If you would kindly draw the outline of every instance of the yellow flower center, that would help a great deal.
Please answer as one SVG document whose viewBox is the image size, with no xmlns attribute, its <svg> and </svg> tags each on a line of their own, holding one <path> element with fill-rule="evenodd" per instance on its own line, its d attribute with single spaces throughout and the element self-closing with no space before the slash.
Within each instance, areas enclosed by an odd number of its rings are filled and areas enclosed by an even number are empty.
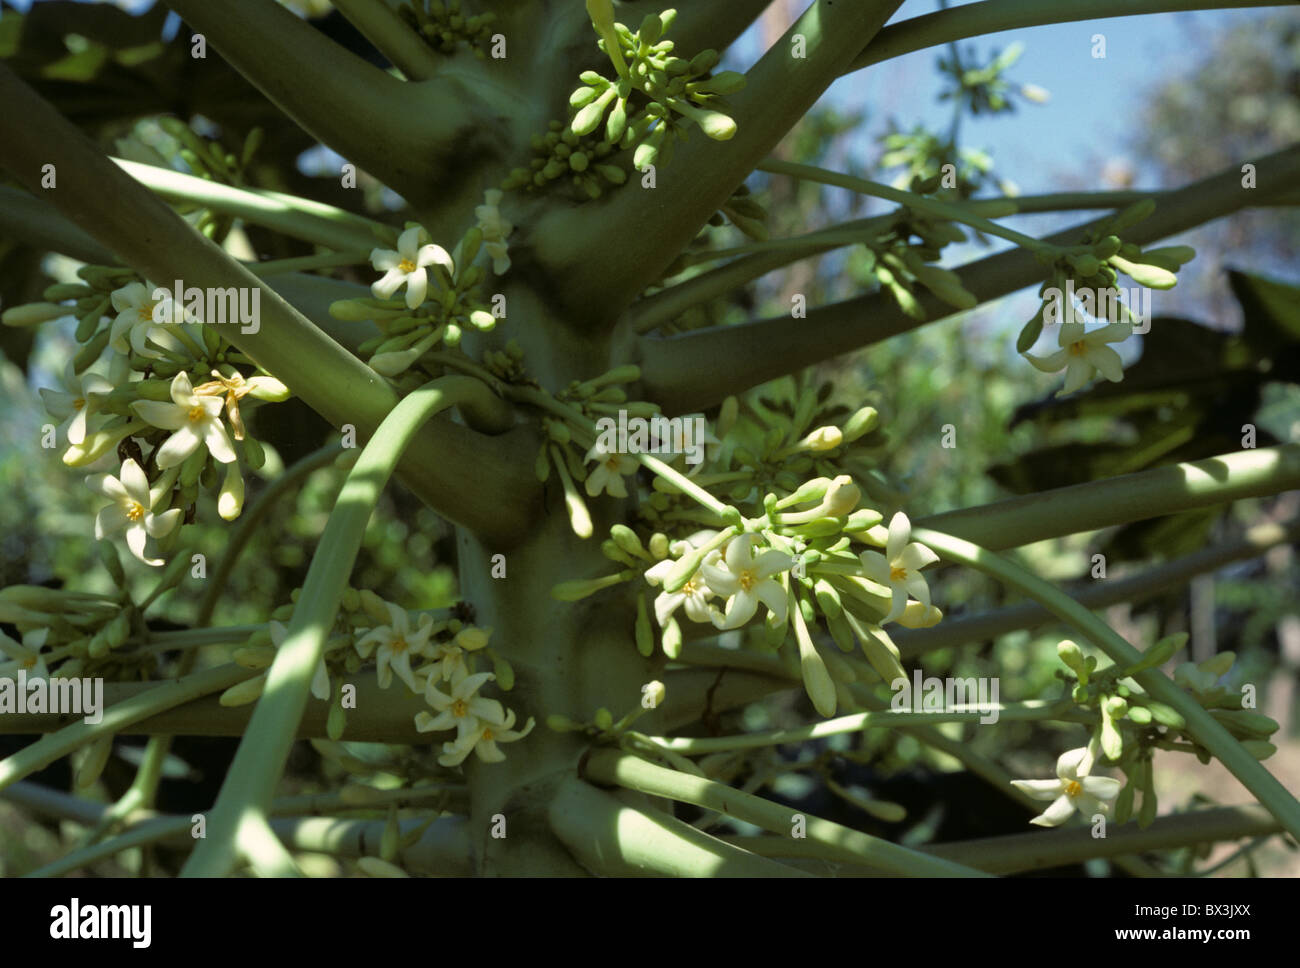
<svg viewBox="0 0 1300 968">
<path fill-rule="evenodd" d="M 451 710 L 454 716 L 458 718 L 462 718 L 468 714 L 468 705 L 464 700 L 458 699 L 451 704 Z"/>
<path fill-rule="evenodd" d="M 399 636 L 394 639 L 390 645 L 390 651 L 397 654 L 403 653 L 409 647 L 409 643 L 404 638 Z"/>
<path fill-rule="evenodd" d="M 399 262 L 398 269 L 404 273 L 409 274 L 415 271 L 417 267 L 413 261 L 409 259 L 404 258 Z"/>
<path fill-rule="evenodd" d="M 84 397 L 76 397 L 72 402 L 73 408 L 77 410 L 84 408 L 86 401 Z"/>
<path fill-rule="evenodd" d="M 618 473 L 619 468 L 619 457 L 616 455 L 610 455 L 604 462 L 605 467 L 612 472 Z"/>
<path fill-rule="evenodd" d="M 1080 782 L 1073 780 L 1066 782 L 1064 790 L 1067 795 L 1072 798 L 1077 798 L 1082 791 L 1082 786 Z"/>
<path fill-rule="evenodd" d="M 33 655 L 21 661 L 21 667 L 25 669 L 31 669 L 35 667 L 37 660 L 37 655 Z"/>
<path fill-rule="evenodd" d="M 138 318 L 143 321 L 152 321 L 153 317 L 153 313 L 156 303 L 151 302 L 141 305 L 138 309 Z"/>
<path fill-rule="evenodd" d="M 493 741 L 494 735 L 490 727 L 485 727 L 481 737 L 483 741 Z"/>
<path fill-rule="evenodd" d="M 189 409 L 187 416 L 190 422 L 197 422 L 203 419 L 206 415 L 206 410 L 200 404 L 196 404 Z"/>
<path fill-rule="evenodd" d="M 890 581 L 899 582 L 906 580 L 908 573 L 906 569 L 900 566 L 892 566 L 890 570 Z"/>
<path fill-rule="evenodd" d="M 743 590 L 750 591 L 758 581 L 758 577 L 755 571 L 749 570 L 744 570 L 738 575 L 738 580 Z"/>
<path fill-rule="evenodd" d="M 130 501 L 127 505 L 126 510 L 126 515 L 130 521 L 137 522 L 141 520 L 144 515 L 145 511 L 144 507 L 138 502 L 134 501 Z"/>
<path fill-rule="evenodd" d="M 1082 356 L 1086 354 L 1087 350 L 1087 346 L 1083 339 L 1070 344 L 1068 351 L 1070 355 L 1077 356 Z"/>
</svg>

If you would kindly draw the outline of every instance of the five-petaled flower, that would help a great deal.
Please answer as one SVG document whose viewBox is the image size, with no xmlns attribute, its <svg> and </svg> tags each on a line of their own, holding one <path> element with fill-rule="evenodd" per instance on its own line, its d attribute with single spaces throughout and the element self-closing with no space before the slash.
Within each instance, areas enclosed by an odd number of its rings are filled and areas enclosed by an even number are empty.
<svg viewBox="0 0 1300 968">
<path fill-rule="evenodd" d="M 436 717 L 426 711 L 416 714 L 415 723 L 418 732 L 424 732 L 457 729 L 456 744 L 465 743 L 466 737 L 476 735 L 480 722 L 502 729 L 509 729 L 509 722 L 506 713 L 500 703 L 477 695 L 477 691 L 484 683 L 496 679 L 493 673 L 485 672 L 466 676 L 452 683 L 451 695 L 444 693 L 435 686 L 435 677 L 430 676 L 424 692 L 425 701 L 439 713 Z"/>
<path fill-rule="evenodd" d="M 711 609 L 707 601 L 714 593 L 698 570 L 677 592 L 662 591 L 654 600 L 655 616 L 660 626 L 665 627 L 677 609 L 684 606 L 687 618 L 698 623 L 707 623 L 712 620 Z M 647 569 L 644 574 L 646 581 L 653 586 L 660 586 L 677 562 L 676 558 L 666 558 Z M 675 546 L 674 551 L 683 554 L 702 546 L 717 535 L 715 531 L 701 531 Z"/>
<path fill-rule="evenodd" d="M 1120 382 L 1123 377 L 1123 365 L 1119 354 L 1106 344 L 1123 340 L 1133 331 L 1131 325 L 1123 323 L 1112 323 L 1088 333 L 1083 322 L 1065 322 L 1060 325 L 1059 350 L 1044 358 L 1024 354 L 1032 365 L 1043 372 L 1054 373 L 1064 368 L 1066 372 L 1065 384 L 1056 396 L 1067 395 L 1084 386 L 1099 372 L 1110 382 Z"/>
<path fill-rule="evenodd" d="M 638 465 L 633 458 L 620 454 L 608 452 L 597 441 L 586 454 L 584 460 L 597 462 L 597 466 L 589 472 L 584 485 L 587 495 L 594 497 L 599 496 L 603 491 L 616 498 L 627 498 L 626 486 L 622 476 L 635 473 Z"/>
<path fill-rule="evenodd" d="M 71 361 L 67 362 L 63 376 L 66 393 L 42 387 L 39 392 L 47 409 L 53 417 L 66 422 L 68 443 L 79 446 L 85 440 L 88 419 L 98 405 L 98 398 L 113 391 L 113 384 L 98 374 L 87 372 L 78 377 Z"/>
<path fill-rule="evenodd" d="M 362 658 L 368 658 L 377 645 L 377 676 L 379 687 L 386 688 L 391 684 L 394 672 L 414 693 L 424 692 L 425 684 L 417 678 L 412 669 L 411 661 L 413 657 L 430 658 L 434 654 L 429 640 L 434 631 L 433 619 L 428 613 L 421 614 L 413 629 L 406 611 L 393 603 L 384 602 L 390 617 L 390 624 L 372 629 L 355 642 L 355 648 Z"/>
<path fill-rule="evenodd" d="M 522 730 L 512 730 L 516 718 L 514 712 L 507 710 L 506 721 L 502 727 L 480 719 L 474 726 L 460 735 L 456 741 L 443 743 L 443 752 L 438 761 L 440 765 L 447 767 L 457 766 L 473 751 L 482 762 L 503 762 L 506 755 L 498 748 L 497 743 L 512 742 L 527 736 L 536 724 L 531 716 Z"/>
<path fill-rule="evenodd" d="M 386 274 L 370 286 L 376 298 L 389 299 L 404 283 L 406 287 L 406 306 L 415 310 L 425 301 L 428 285 L 427 266 L 434 264 L 442 265 L 450 276 L 455 274 L 452 258 L 441 246 L 431 243 L 419 245 L 424 230 L 417 226 L 405 230 L 399 237 L 396 250 L 373 249 L 370 255 L 373 268 Z"/>
<path fill-rule="evenodd" d="M 1121 789 L 1121 781 L 1114 778 L 1089 776 L 1094 757 L 1090 746 L 1064 752 L 1059 758 L 1056 766 L 1057 780 L 1014 780 L 1011 784 L 1035 800 L 1052 801 L 1043 813 L 1031 820 L 1032 824 L 1048 827 L 1058 826 L 1071 816 L 1077 808 L 1088 819 L 1099 813 L 1104 814 Z"/>
<path fill-rule="evenodd" d="M 25 670 L 29 679 L 49 679 L 49 671 L 44 658 L 41 653 L 49 633 L 49 628 L 37 628 L 24 633 L 21 644 L 0 631 L 0 653 L 9 657 L 12 662 L 0 665 L 0 675 L 9 676 L 20 670 Z"/>
<path fill-rule="evenodd" d="M 771 549 L 755 558 L 752 548 L 759 536 L 751 532 L 731 539 L 722 558 L 700 564 L 700 573 L 711 591 L 728 599 L 724 615 L 714 610 L 711 615 L 714 625 L 721 629 L 737 629 L 753 617 L 760 602 L 766 606 L 779 622 L 783 622 L 787 614 L 787 594 L 781 583 L 771 576 L 789 569 L 795 562 L 788 554 Z"/>
<path fill-rule="evenodd" d="M 435 662 L 429 677 L 444 681 L 457 681 L 470 674 L 470 668 L 465 655 L 487 647 L 492 629 L 486 628 L 468 627 L 458 632 L 452 640 L 436 644 L 433 649 L 433 657 Z"/>
<path fill-rule="evenodd" d="M 143 555 L 147 536 L 159 538 L 171 532 L 179 522 L 181 509 L 165 510 L 157 515 L 153 512 L 159 505 L 166 506 L 167 492 L 151 494 L 148 480 L 143 471 L 133 459 L 128 458 L 122 463 L 119 478 L 109 474 L 95 475 L 87 479 L 88 486 L 112 502 L 99 511 L 95 523 L 95 539 L 101 539 L 109 534 L 124 530 L 128 547 L 133 555 L 143 563 L 155 566 L 165 563 L 160 559 L 150 559 Z"/>
<path fill-rule="evenodd" d="M 109 345 L 121 355 L 133 351 L 142 356 L 155 358 L 162 355 L 148 346 L 148 340 L 175 352 L 184 352 L 184 346 L 161 324 L 175 324 L 184 321 L 184 312 L 170 296 L 165 295 L 160 299 L 153 299 L 154 287 L 147 283 L 133 282 L 114 291 L 111 295 L 112 307 L 118 312 L 111 327 Z"/>
<path fill-rule="evenodd" d="M 229 463 L 236 460 L 236 454 L 219 416 L 223 403 L 222 398 L 209 395 L 200 396 L 195 393 L 187 374 L 183 371 L 176 375 L 171 384 L 172 404 L 146 400 L 132 402 L 131 406 L 139 416 L 154 426 L 174 432 L 155 452 L 155 462 L 161 470 L 180 464 L 193 454 L 201 445 L 205 445 L 213 458 L 222 463 Z"/>
<path fill-rule="evenodd" d="M 910 594 L 928 610 L 930 606 L 930 594 L 925 578 L 919 573 L 922 568 L 938 560 L 938 556 L 927 547 L 910 541 L 911 532 L 910 521 L 903 512 L 897 512 L 889 523 L 885 554 L 872 551 L 862 552 L 860 558 L 865 576 L 872 581 L 891 589 L 891 606 L 887 614 L 880 621 L 880 625 L 893 621 L 903 614 Z"/>
<path fill-rule="evenodd" d="M 244 440 L 245 429 L 239 407 L 239 399 L 249 394 L 261 399 L 280 400 L 287 398 L 289 391 L 281 381 L 272 377 L 259 375 L 246 379 L 238 371 L 228 377 L 214 368 L 210 374 L 216 378 L 193 389 L 196 396 L 224 396 L 225 407 L 235 440 Z"/>
</svg>

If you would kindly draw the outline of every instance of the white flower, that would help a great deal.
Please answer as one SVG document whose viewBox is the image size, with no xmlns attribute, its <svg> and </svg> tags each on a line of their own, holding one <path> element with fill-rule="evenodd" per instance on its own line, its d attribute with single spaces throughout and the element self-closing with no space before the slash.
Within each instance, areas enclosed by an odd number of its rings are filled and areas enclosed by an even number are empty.
<svg viewBox="0 0 1300 968">
<path fill-rule="evenodd" d="M 376 657 L 378 683 L 381 688 L 387 688 L 391 684 L 394 672 L 413 692 L 422 693 L 426 685 L 413 674 L 411 663 L 412 656 L 427 658 L 433 655 L 429 640 L 434 631 L 433 618 L 426 613 L 420 616 L 415 629 L 411 628 L 407 612 L 392 603 L 384 602 L 390 617 L 390 624 L 372 629 L 355 642 L 355 648 L 363 658 L 368 658 L 377 643 L 378 649 Z"/>
<path fill-rule="evenodd" d="M 893 621 L 903 614 L 910 594 L 928 610 L 930 606 L 929 589 L 924 577 L 919 574 L 920 569 L 938 560 L 938 556 L 928 548 L 917 543 L 910 543 L 910 521 L 904 513 L 898 511 L 890 521 L 885 554 L 867 550 L 860 555 L 864 573 L 869 579 L 892 590 L 891 609 L 881 620 L 880 625 Z"/>
<path fill-rule="evenodd" d="M 499 726 L 480 720 L 471 728 L 465 731 L 456 741 L 443 743 L 443 752 L 438 761 L 440 765 L 450 767 L 460 765 L 472 750 L 482 762 L 500 762 L 505 760 L 505 754 L 499 750 L 497 743 L 512 742 L 527 736 L 536 724 L 531 716 L 522 730 L 511 730 L 516 718 L 513 711 L 507 711 L 505 725 Z"/>
<path fill-rule="evenodd" d="M 493 260 L 493 272 L 498 276 L 504 275 L 511 266 L 506 239 L 515 226 L 501 215 L 498 206 L 502 197 L 502 191 L 498 189 L 491 189 L 484 192 L 485 204 L 477 207 L 475 211 L 478 227 L 483 233 L 484 249 Z"/>
<path fill-rule="evenodd" d="M 471 673 L 465 658 L 467 654 L 486 647 L 492 630 L 471 627 L 460 630 L 451 641 L 437 644 L 434 648 L 433 657 L 437 666 L 433 673 L 439 680 L 457 682 Z"/>
<path fill-rule="evenodd" d="M 195 394 L 187 374 L 182 371 L 176 375 L 171 384 L 171 395 L 174 402 L 170 404 L 156 401 L 135 401 L 131 405 L 138 415 L 154 426 L 175 432 L 158 448 L 154 460 L 160 469 L 176 466 L 192 455 L 201 445 L 205 445 L 213 458 L 222 463 L 229 463 L 237 459 L 233 447 L 219 416 L 223 403 L 222 397 L 208 395 L 200 396 Z"/>
<path fill-rule="evenodd" d="M 438 731 L 456 728 L 458 732 L 456 744 L 464 743 L 469 736 L 478 735 L 480 722 L 506 730 L 511 722 L 499 702 L 476 695 L 477 691 L 484 683 L 495 679 L 494 674 L 486 672 L 467 676 L 452 684 L 451 695 L 446 695 L 435 686 L 435 677 L 430 677 L 425 689 L 424 698 L 438 713 L 437 717 L 423 711 L 414 718 L 418 732 Z"/>
<path fill-rule="evenodd" d="M 25 633 L 21 644 L 0 631 L 0 652 L 12 659 L 12 669 L 9 662 L 0 667 L 0 675 L 10 676 L 21 670 L 26 670 L 29 679 L 49 679 L 49 671 L 44 658 L 41 653 L 49 633 L 49 628 L 39 628 Z"/>
<path fill-rule="evenodd" d="M 98 398 L 113 391 L 113 384 L 97 374 L 88 372 L 79 377 L 75 373 L 71 360 L 66 365 L 63 376 L 66 393 L 42 387 L 39 392 L 49 413 L 56 418 L 66 422 L 66 433 L 69 444 L 80 445 L 85 441 L 88 419 L 98 404 Z"/>
<path fill-rule="evenodd" d="M 624 455 L 607 452 L 598 442 L 589 449 L 584 460 L 598 462 L 596 467 L 588 474 L 585 483 L 586 493 L 592 497 L 599 496 L 603 491 L 616 498 L 627 498 L 627 491 L 622 476 L 635 473 L 638 465 L 634 459 Z"/>
<path fill-rule="evenodd" d="M 310 690 L 312 695 L 319 700 L 328 701 L 331 693 L 328 670 L 322 655 L 314 672 Z M 278 649 L 282 646 L 287 636 L 287 627 L 282 623 L 276 620 L 272 620 L 268 623 L 273 645 Z"/>
<path fill-rule="evenodd" d="M 427 292 L 428 278 L 426 267 L 432 264 L 442 265 L 449 274 L 454 274 L 454 265 L 450 256 L 442 247 L 432 243 L 419 245 L 424 229 L 413 227 L 404 231 L 399 237 L 397 250 L 373 249 L 370 255 L 373 267 L 386 274 L 371 285 L 372 293 L 379 299 L 389 299 L 404 283 L 406 287 L 406 306 L 412 310 L 423 304 Z"/>
<path fill-rule="evenodd" d="M 125 530 L 127 544 L 132 554 L 143 563 L 155 566 L 165 563 L 160 559 L 149 559 L 143 555 L 147 536 L 159 538 L 171 532 L 179 522 L 181 509 L 171 509 L 155 515 L 154 510 L 163 503 L 169 491 L 151 494 L 148 481 L 143 471 L 133 459 L 129 458 L 122 463 L 119 478 L 108 474 L 95 475 L 87 479 L 88 486 L 112 502 L 98 512 L 95 524 L 96 540 L 121 530 Z"/>
<path fill-rule="evenodd" d="M 725 615 L 719 616 L 715 610 L 712 615 L 713 623 L 720 629 L 737 629 L 753 617 L 760 602 L 767 606 L 780 623 L 785 620 L 787 612 L 787 593 L 781 584 L 771 576 L 791 568 L 794 559 L 782 552 L 770 549 L 755 559 L 752 548 L 759 535 L 748 533 L 733 538 L 728 544 L 723 558 L 701 564 L 699 571 L 711 592 L 728 598 Z"/>
<path fill-rule="evenodd" d="M 161 325 L 180 323 L 184 317 L 183 309 L 167 294 L 157 301 L 151 297 L 156 287 L 148 283 L 133 282 L 111 293 L 111 301 L 117 315 L 111 328 L 109 345 L 121 355 L 133 351 L 143 356 L 157 358 L 160 354 L 148 347 L 146 340 L 151 340 L 166 349 L 183 353 L 184 346 Z"/>
<path fill-rule="evenodd" d="M 1115 322 L 1086 334 L 1083 322 L 1063 322 L 1061 326 L 1059 338 L 1060 349 L 1047 357 L 1039 358 L 1029 354 L 1024 354 L 1031 364 L 1041 371 L 1053 373 L 1065 368 L 1066 374 L 1065 384 L 1056 396 L 1067 395 L 1084 386 L 1099 372 L 1110 382 L 1120 382 L 1123 377 L 1122 361 L 1118 353 L 1107 344 L 1125 339 L 1131 332 L 1131 326 Z"/>
<path fill-rule="evenodd" d="M 1114 778 L 1087 776 L 1094 762 L 1089 746 L 1064 752 L 1059 758 L 1056 766 L 1057 780 L 1011 780 L 1013 786 L 1037 800 L 1049 800 L 1053 801 L 1042 814 L 1032 819 L 1030 823 L 1051 828 L 1060 825 L 1078 809 L 1084 817 L 1090 818 L 1098 813 L 1105 813 L 1111 801 L 1119 794 L 1122 785 L 1120 780 Z"/>
<path fill-rule="evenodd" d="M 677 592 L 662 591 L 655 599 L 654 606 L 656 619 L 661 627 L 665 627 L 678 607 L 684 606 L 686 616 L 694 622 L 705 623 L 712 621 L 711 609 L 707 601 L 714 593 L 698 570 Z M 676 558 L 666 558 L 646 570 L 644 578 L 653 586 L 660 586 L 677 562 Z M 674 549 L 682 553 L 702 546 L 717 535 L 715 531 L 700 531 Z M 710 557 L 714 562 L 718 556 L 716 552 Z"/>
</svg>

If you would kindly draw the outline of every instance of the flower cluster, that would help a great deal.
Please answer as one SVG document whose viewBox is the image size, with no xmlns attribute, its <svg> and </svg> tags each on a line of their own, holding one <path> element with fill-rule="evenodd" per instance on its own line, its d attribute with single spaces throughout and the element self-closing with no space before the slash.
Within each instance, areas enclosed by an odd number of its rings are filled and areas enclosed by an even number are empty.
<svg viewBox="0 0 1300 968">
<path fill-rule="evenodd" d="M 516 741 L 529 734 L 535 722 L 530 718 L 522 729 L 515 729 L 516 715 L 498 701 L 480 695 L 481 688 L 490 681 L 508 690 L 514 682 L 510 664 L 489 647 L 491 630 L 467 625 L 453 614 L 411 613 L 367 590 L 346 589 L 337 619 L 311 683 L 311 694 L 321 701 L 332 701 L 328 722 L 329 735 L 336 740 L 344 734 L 347 713 L 339 700 L 342 682 L 373 661 L 379 687 L 388 690 L 396 680 L 412 693 L 422 697 L 432 710 L 419 712 L 414 720 L 418 732 L 457 731 L 454 739 L 444 742 L 438 763 L 449 767 L 459 765 L 472 753 L 486 763 L 505 759 L 497 744 Z M 250 668 L 267 669 L 285 639 L 293 605 L 277 610 L 265 633 L 256 634 L 234 655 L 235 661 Z M 220 701 L 227 706 L 256 701 L 265 685 L 266 672 L 226 690 Z M 494 671 L 478 671 L 477 664 L 486 657 Z"/>
<path fill-rule="evenodd" d="M 88 478 L 88 487 L 110 502 L 97 513 L 96 538 L 122 533 L 132 554 L 143 563 L 159 567 L 164 561 L 145 552 L 149 537 L 168 548 L 178 540 L 180 524 L 194 520 L 200 485 L 217 490 L 218 513 L 227 521 L 239 516 L 245 494 L 241 465 L 256 470 L 266 461 L 263 448 L 248 432 L 240 405 L 248 400 L 281 401 L 290 395 L 286 387 L 272 376 L 249 371 L 252 361 L 224 340 L 213 325 L 203 325 L 201 301 L 179 306 L 169 292 L 124 269 L 84 265 L 78 272 L 81 283 L 57 283 L 44 292 L 50 302 L 7 310 L 4 322 L 23 326 L 74 314 L 80 351 L 64 365 L 61 388 L 39 391 L 47 410 L 58 422 L 53 433 L 68 444 L 62 460 L 70 467 L 100 468 L 115 454 L 114 469 Z"/>
<path fill-rule="evenodd" d="M 483 49 L 491 38 L 493 25 L 497 16 L 491 12 L 468 16 L 462 9 L 460 0 L 410 0 L 397 6 L 397 13 L 421 35 L 433 49 L 443 54 L 454 54 L 461 44 L 467 44 L 478 58 L 483 59 L 486 55 Z"/>
<path fill-rule="evenodd" d="M 395 249 L 374 248 L 370 256 L 374 269 L 383 275 L 370 286 L 374 299 L 350 299 L 333 302 L 329 312 L 343 321 L 374 321 L 381 333 L 358 347 L 375 371 L 395 379 L 412 368 L 439 343 L 457 347 L 466 327 L 490 332 L 498 321 L 479 291 L 487 271 L 472 263 L 481 251 L 487 251 L 499 272 L 505 272 L 509 264 L 505 238 L 513 227 L 500 214 L 490 192 L 487 202 L 477 210 L 481 226 L 469 230 L 452 253 L 430 240 L 427 231 L 415 223 L 408 223 L 395 241 Z"/>
<path fill-rule="evenodd" d="M 724 403 L 713 432 L 697 441 L 704 460 L 688 474 L 683 469 L 683 454 L 645 461 L 653 485 L 638 507 L 636 526 L 615 524 L 600 550 L 622 570 L 602 577 L 559 583 L 551 593 L 561 600 L 577 600 L 640 577 L 654 590 L 652 606 L 644 592 L 637 593 L 636 643 L 644 656 L 654 652 L 656 624 L 660 648 L 670 659 L 680 656 L 686 636 L 680 621 L 709 627 L 714 634 L 748 630 L 761 646 L 797 648 L 806 690 L 820 714 L 831 716 L 841 700 L 839 687 L 860 679 L 890 682 L 904 674 L 897 649 L 883 627 L 893 622 L 916 628 L 940 621 L 922 570 L 937 559 L 933 551 L 911 540 L 910 520 L 900 511 L 884 526 L 881 512 L 862 505 L 863 489 L 843 468 L 851 466 L 876 489 L 869 458 L 856 444 L 876 431 L 877 413 L 868 406 L 848 415 L 841 425 L 817 422 L 830 411 L 819 391 L 795 389 L 784 412 L 781 400 L 752 401 L 743 415 L 736 400 Z M 586 454 L 597 466 L 585 474 L 587 496 L 627 496 L 637 460 L 598 441 Z M 591 533 L 584 499 L 569 479 L 568 452 L 560 442 L 579 436 L 580 420 L 548 421 L 550 460 L 565 481 L 566 499 L 577 534 Z M 635 379 L 635 374 L 610 372 L 599 387 L 568 388 L 565 397 L 587 402 L 611 389 L 609 381 Z M 824 625 L 829 648 L 813 641 L 818 625 Z M 629 439 L 633 453 L 644 453 L 645 442 Z M 734 504 L 726 505 L 710 489 L 719 487 Z M 850 658 L 860 647 L 863 659 Z"/>
<path fill-rule="evenodd" d="M 582 85 L 573 91 L 568 102 L 574 113 L 568 125 L 552 121 L 548 133 L 533 137 L 531 167 L 514 169 L 502 185 L 502 189 L 540 189 L 565 176 L 588 198 L 599 198 L 604 184 L 620 185 L 626 181 L 627 170 L 607 159 L 619 150 L 635 148 L 632 161 L 635 169 L 668 165 L 675 141 L 684 141 L 694 126 L 716 141 L 732 139 L 737 128 L 733 119 L 719 108 L 719 99 L 742 89 L 746 78 L 733 70 L 712 74 L 720 59 L 716 50 L 705 50 L 689 60 L 674 54 L 674 42 L 663 39 L 677 17 L 674 9 L 646 15 L 636 32 L 615 21 L 611 0 L 588 0 L 587 10 L 599 39 L 598 44 L 609 58 L 616 74 L 613 80 L 591 69 L 581 74 Z M 762 216 L 752 211 L 739 213 L 738 224 L 748 233 Z"/>
<path fill-rule="evenodd" d="M 1143 251 L 1136 244 L 1123 242 L 1119 234 L 1152 215 L 1156 203 L 1148 199 L 1135 203 L 1087 232 L 1081 245 L 1069 247 L 1048 246 L 1037 255 L 1050 266 L 1049 276 L 1040 289 L 1042 301 L 1036 314 L 1026 324 L 1017 340 L 1017 348 L 1036 369 L 1051 373 L 1066 371 L 1065 383 L 1057 396 L 1073 393 L 1099 375 L 1112 382 L 1121 382 L 1124 372 L 1120 355 L 1108 344 L 1123 341 L 1134 332 L 1135 316 L 1132 307 L 1123 301 L 1124 291 L 1117 287 L 1120 272 L 1142 287 L 1159 290 L 1171 289 L 1177 282 L 1176 272 L 1196 255 L 1189 246 L 1173 246 Z M 1046 324 L 1059 325 L 1058 349 L 1044 358 L 1028 353 Z M 1088 328 L 1096 320 L 1100 325 Z"/>
</svg>

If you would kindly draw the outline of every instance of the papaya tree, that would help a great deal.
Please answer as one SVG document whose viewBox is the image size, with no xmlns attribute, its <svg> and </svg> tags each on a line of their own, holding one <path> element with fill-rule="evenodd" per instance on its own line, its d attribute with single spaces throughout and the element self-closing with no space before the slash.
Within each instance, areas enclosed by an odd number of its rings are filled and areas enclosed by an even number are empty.
<svg viewBox="0 0 1300 968">
<path fill-rule="evenodd" d="M 45 735 L 0 762 L 0 787 L 32 806 L 86 824 L 86 838 L 44 873 L 74 870 L 137 845 L 181 845 L 186 876 L 295 875 L 303 851 L 354 857 L 367 873 L 809 876 L 843 866 L 898 875 L 983 876 L 1033 868 L 1067 830 L 1028 831 L 994 854 L 972 842 L 913 847 L 765 797 L 777 750 L 841 736 L 906 735 L 946 753 L 1034 813 L 1035 826 L 1089 825 L 1095 834 L 1064 861 L 1300 830 L 1300 804 L 1264 766 L 1277 725 L 1229 682 L 1231 652 L 1171 668 L 1186 636 L 1131 643 L 1095 612 L 1295 539 L 1294 525 L 1259 524 L 1242 537 L 1067 594 L 1018 551 L 1030 544 L 1277 495 L 1300 485 L 1297 446 L 1136 444 L 1110 473 L 929 516 L 881 469 L 892 440 L 880 409 L 837 392 L 812 367 L 1034 286 L 1042 301 L 1014 344 L 1025 373 L 1059 373 L 1066 406 L 1151 407 L 1160 382 L 1126 398 L 1121 343 L 1163 327 L 1145 308 L 1196 253 L 1160 241 L 1236 211 L 1295 203 L 1300 145 L 1171 190 L 1010 195 L 952 135 L 891 134 L 889 164 L 907 171 L 893 186 L 795 160 L 780 147 L 836 80 L 913 51 L 952 44 L 942 67 L 958 116 L 1008 110 L 1013 50 L 983 63 L 959 42 L 993 32 L 1113 16 L 1263 4 L 1188 0 L 986 0 L 888 24 L 901 0 L 816 0 L 746 69 L 724 69 L 724 54 L 768 6 L 767 0 L 708 3 L 335 0 L 334 7 L 377 53 L 369 59 L 272 0 L 167 0 L 186 28 L 165 40 L 163 5 L 138 16 L 53 3 L 3 15 L 0 224 L 15 274 L 3 320 L 10 328 L 75 327 L 37 448 L 84 478 L 101 503 L 92 525 L 107 586 L 14 584 L 0 592 L 3 731 Z M 353 573 L 368 523 L 388 488 L 405 488 L 450 525 L 457 594 L 446 608 L 382 597 Z M 300 586 L 251 626 L 214 623 L 217 607 L 276 509 L 321 467 L 344 475 Z M 936 706 L 920 673 L 926 652 L 1047 625 L 1063 631 L 1051 696 L 1011 702 L 952 681 Z M 214 804 L 192 817 L 151 812 L 175 735 L 241 737 Z M 757 279 L 840 250 L 851 250 L 864 290 L 851 298 L 736 319 Z M 1151 761 L 1157 751 L 1219 760 L 1259 803 L 1160 819 Z M 832 185 L 886 205 L 886 213 L 775 239 L 751 182 Z M 1073 737 L 1053 776 L 1022 779 L 939 726 L 1050 723 Z M 26 778 L 70 755 L 81 787 L 94 783 L 120 736 L 148 735 L 133 784 L 110 807 L 40 792 Z M 947 620 L 929 585 L 942 573 L 981 573 L 1024 602 Z M 1256 289 L 1281 322 L 1276 341 L 1234 343 L 1222 365 L 1247 375 L 1290 347 L 1294 289 Z M 285 467 L 259 435 L 284 440 L 293 399 L 335 428 L 323 445 Z M 311 740 L 337 782 L 326 794 L 284 796 L 285 769 L 297 741 Z M 804 724 L 754 729 L 733 713 L 775 697 L 796 697 Z M 998 221 L 1029 212 L 1081 212 L 1084 221 L 1040 239 Z M 341 159 L 334 179 L 306 178 L 293 159 L 318 144 Z M 1012 247 L 949 269 L 939 264 L 970 239 L 1002 239 Z M 215 523 L 226 540 L 210 564 L 192 536 Z M 104 702 L 67 707 L 75 681 L 101 684 Z M 838 793 L 880 819 L 895 811 L 843 788 Z M 181 628 L 160 624 L 160 602 L 189 608 Z M 52 43 L 53 8 L 80 40 Z M 64 256 L 62 275 L 45 284 L 40 256 Z"/>
</svg>

